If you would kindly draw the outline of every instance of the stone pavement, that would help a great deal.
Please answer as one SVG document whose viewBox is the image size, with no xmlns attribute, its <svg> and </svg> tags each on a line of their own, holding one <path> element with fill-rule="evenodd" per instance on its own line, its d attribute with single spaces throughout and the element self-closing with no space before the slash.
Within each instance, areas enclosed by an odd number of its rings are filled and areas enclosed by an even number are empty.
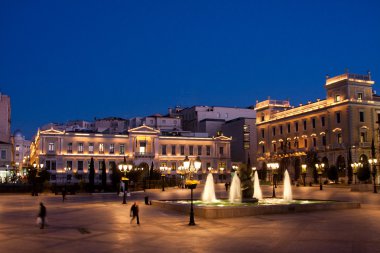
<svg viewBox="0 0 380 253">
<path fill-rule="evenodd" d="M 35 197 L 28 195 L 0 195 L 0 253 L 16 252 L 82 252 L 241 252 L 357 252 L 380 252 L 380 194 L 366 193 L 352 193 L 346 188 L 338 188 L 326 187 L 322 192 L 316 187 L 293 187 L 295 198 L 307 198 L 353 200 L 363 202 L 362 209 L 273 215 L 211 220 L 195 217 L 197 225 L 193 227 L 188 226 L 188 215 L 144 205 L 143 198 L 147 193 L 152 199 L 189 198 L 189 190 L 177 189 L 168 189 L 164 192 L 152 190 L 146 193 L 132 193 L 127 205 L 121 205 L 122 197 L 118 197 L 114 194 L 70 195 L 64 204 L 60 196 L 45 194 Z M 44 201 L 47 208 L 49 226 L 42 230 L 35 224 L 39 201 Z M 130 224 L 129 210 L 133 199 L 139 200 L 141 225 Z M 218 185 L 217 197 L 226 196 L 222 185 Z M 271 187 L 263 187 L 264 196 L 271 196 Z M 201 188 L 194 194 L 199 197 Z M 276 193 L 281 194 L 280 186 Z"/>
</svg>

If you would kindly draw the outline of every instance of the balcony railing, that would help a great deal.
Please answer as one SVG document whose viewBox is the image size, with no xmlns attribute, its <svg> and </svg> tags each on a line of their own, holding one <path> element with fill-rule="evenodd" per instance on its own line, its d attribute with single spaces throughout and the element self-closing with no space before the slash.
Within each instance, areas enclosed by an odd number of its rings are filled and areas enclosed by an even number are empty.
<svg viewBox="0 0 380 253">
<path fill-rule="evenodd" d="M 134 155 L 136 158 L 152 158 L 154 157 L 154 153 L 140 152 L 135 152 Z"/>
</svg>

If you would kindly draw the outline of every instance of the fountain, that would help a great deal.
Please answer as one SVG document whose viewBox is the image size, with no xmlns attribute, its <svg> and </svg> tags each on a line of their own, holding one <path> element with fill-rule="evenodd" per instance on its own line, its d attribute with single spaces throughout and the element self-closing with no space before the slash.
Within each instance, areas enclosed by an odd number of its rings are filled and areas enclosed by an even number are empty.
<svg viewBox="0 0 380 253">
<path fill-rule="evenodd" d="M 230 189 L 229 196 L 229 202 L 232 203 L 241 203 L 242 201 L 241 186 L 241 182 L 239 177 L 236 172 L 233 178 Z"/>
<path fill-rule="evenodd" d="M 286 170 L 284 180 L 284 192 L 283 199 L 275 198 L 263 198 L 259 183 L 257 171 L 254 175 L 254 199 L 246 199 L 242 200 L 241 183 L 237 173 L 233 177 L 230 189 L 228 200 L 217 200 L 215 196 L 215 190 L 211 172 L 207 178 L 205 188 L 202 196 L 202 200 L 195 200 L 194 205 L 195 215 L 210 219 L 238 217 L 255 215 L 302 212 L 325 210 L 338 210 L 345 209 L 360 208 L 360 203 L 352 202 L 333 201 L 325 200 L 293 200 L 290 179 L 288 171 Z M 189 200 L 152 200 L 153 204 L 161 207 L 186 213 L 188 212 Z"/>
<path fill-rule="evenodd" d="M 292 196 L 292 192 L 290 178 L 289 174 L 287 170 L 285 170 L 284 186 L 283 195 L 283 200 L 289 202 L 293 200 Z"/>
<path fill-rule="evenodd" d="M 207 177 L 205 186 L 203 192 L 202 197 L 202 201 L 206 203 L 212 203 L 217 201 L 215 194 L 215 190 L 213 177 L 212 173 L 209 173 Z"/>
<path fill-rule="evenodd" d="M 263 199 L 262 194 L 261 187 L 260 189 L 260 184 L 258 176 L 258 172 L 256 171 L 255 170 L 254 177 L 254 191 L 253 198 L 255 198 L 259 200 L 262 200 Z"/>
</svg>

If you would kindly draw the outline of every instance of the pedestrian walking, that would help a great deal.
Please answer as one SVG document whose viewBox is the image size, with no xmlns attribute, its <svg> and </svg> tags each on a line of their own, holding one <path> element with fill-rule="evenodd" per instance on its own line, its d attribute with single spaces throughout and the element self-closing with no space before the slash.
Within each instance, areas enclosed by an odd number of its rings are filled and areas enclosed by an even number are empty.
<svg viewBox="0 0 380 253">
<path fill-rule="evenodd" d="M 229 183 L 227 181 L 225 184 L 225 189 L 228 193 L 229 186 Z"/>
<path fill-rule="evenodd" d="M 38 216 L 38 217 L 40 220 L 40 229 L 44 229 L 45 224 L 46 212 L 46 207 L 42 204 L 44 203 L 40 202 L 40 210 Z"/>
<path fill-rule="evenodd" d="M 139 221 L 139 208 L 136 202 L 135 201 L 131 208 L 130 213 L 130 215 L 132 218 L 130 222 L 131 224 L 132 222 L 135 218 L 137 218 L 137 222 L 138 226 L 140 224 Z"/>
<path fill-rule="evenodd" d="M 62 201 L 63 203 L 66 199 L 66 189 L 64 188 L 62 188 Z"/>
</svg>

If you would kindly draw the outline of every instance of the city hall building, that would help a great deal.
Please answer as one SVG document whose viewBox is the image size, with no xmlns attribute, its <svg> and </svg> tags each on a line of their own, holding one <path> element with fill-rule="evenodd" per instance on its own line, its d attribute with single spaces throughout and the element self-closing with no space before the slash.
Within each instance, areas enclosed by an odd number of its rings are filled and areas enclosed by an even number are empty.
<svg viewBox="0 0 380 253">
<path fill-rule="evenodd" d="M 294 164 L 305 163 L 306 153 L 311 150 L 316 151 L 319 159 L 328 166 L 334 165 L 340 170 L 347 170 L 350 153 L 352 158 L 352 162 L 367 162 L 371 157 L 371 143 L 373 139 L 376 149 L 376 156 L 379 160 L 379 132 L 380 112 L 380 97 L 374 93 L 373 88 L 374 83 L 370 74 L 364 75 L 346 73 L 332 78 L 327 76 L 325 84 L 326 94 L 326 99 L 319 100 L 295 107 L 290 105 L 289 101 L 269 100 L 256 103 L 257 157 L 259 167 L 268 162 L 280 162 L 284 157 L 288 157 L 292 160 L 287 169 L 294 175 Z"/>
<path fill-rule="evenodd" d="M 203 165 L 198 172 L 198 179 L 202 179 L 210 167 L 215 173 L 229 174 L 231 165 L 230 154 L 230 146 L 231 138 L 225 136 L 211 137 L 199 136 L 195 133 L 188 133 L 184 137 L 177 133 L 173 136 L 166 132 L 164 136 L 160 130 L 145 125 L 128 130 L 128 134 L 108 134 L 93 132 L 74 132 L 57 130 L 53 128 L 41 131 L 39 130 L 31 146 L 31 163 L 38 165 L 42 164 L 42 168 L 50 172 L 52 182 L 59 183 L 64 183 L 67 178 L 75 178 L 67 175 L 75 175 L 76 179 L 88 181 L 89 165 L 92 157 L 94 161 L 96 182 L 100 182 L 103 160 L 106 165 L 106 173 L 110 174 L 110 168 L 126 160 L 133 163 L 135 168 L 147 170 L 153 165 L 156 170 L 162 167 L 168 168 L 165 173 L 175 176 L 187 155 L 192 162 L 199 156 Z"/>
</svg>

